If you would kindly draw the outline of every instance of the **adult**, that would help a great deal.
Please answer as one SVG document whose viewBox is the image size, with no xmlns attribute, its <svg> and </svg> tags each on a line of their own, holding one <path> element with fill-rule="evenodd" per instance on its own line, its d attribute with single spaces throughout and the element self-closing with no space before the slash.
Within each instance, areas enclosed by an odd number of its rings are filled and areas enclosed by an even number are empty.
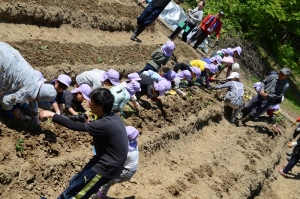
<svg viewBox="0 0 300 199">
<path fill-rule="evenodd" d="M 169 3 L 172 0 L 152 0 L 144 10 L 137 18 L 137 25 L 138 25 L 130 39 L 134 41 L 139 41 L 137 38 L 146 28 L 148 26 L 153 22 L 155 21 L 155 20 Z M 142 1 L 145 2 L 145 0 Z"/>
<path fill-rule="evenodd" d="M 13 114 L 15 119 L 23 119 L 23 114 L 18 107 L 24 103 L 29 102 L 29 106 L 27 109 L 27 113 L 29 113 L 32 119 L 32 121 L 35 125 L 39 125 L 38 110 L 38 102 L 49 102 L 56 97 L 56 92 L 52 84 L 45 84 L 43 80 L 39 78 L 34 70 L 30 65 L 21 55 L 18 51 L 8 44 L 0 41 L 0 92 L 1 90 L 0 98 L 1 108 L 4 110 L 9 111 Z"/>
<path fill-rule="evenodd" d="M 76 80 L 77 86 L 80 86 L 82 84 L 87 84 L 92 87 L 93 90 L 97 88 L 100 88 L 104 84 L 108 86 L 117 85 L 119 84 L 119 79 L 120 75 L 119 74 L 116 70 L 112 69 L 110 69 L 106 72 L 102 70 L 96 69 L 92 69 L 94 70 L 85 71 L 82 73 L 76 76 Z"/>
<path fill-rule="evenodd" d="M 243 114 L 243 119 L 238 121 L 237 126 L 245 125 L 248 121 L 252 120 L 255 118 L 257 118 L 262 114 L 269 109 L 270 106 L 282 100 L 282 98 L 289 86 L 287 79 L 291 72 L 289 68 L 283 68 L 282 70 L 281 68 L 279 75 L 274 74 L 270 75 L 264 80 L 263 81 L 260 86 L 260 93 L 255 96 L 246 104 L 242 110 Z"/>
<path fill-rule="evenodd" d="M 222 11 L 221 11 L 215 15 L 210 14 L 203 19 L 198 29 L 187 42 L 189 44 L 193 42 L 193 41 L 197 41 L 196 42 L 193 47 L 195 49 L 197 49 L 200 44 L 211 34 L 214 32 L 215 32 L 216 36 L 216 45 L 218 45 L 218 40 L 220 35 L 220 31 L 222 27 L 222 23 L 221 18 L 225 17 L 224 16 L 224 12 Z"/>
<path fill-rule="evenodd" d="M 187 42 L 187 36 L 201 21 L 203 17 L 203 7 L 205 6 L 205 2 L 204 1 L 200 1 L 198 5 L 195 9 L 188 9 L 188 16 L 186 20 L 184 21 L 184 25 L 182 26 L 178 26 L 175 30 L 169 37 L 172 41 L 173 41 L 182 30 L 183 28 L 184 30 L 187 25 L 189 28 L 189 30 L 184 32 L 182 35 L 182 41 Z"/>
<path fill-rule="evenodd" d="M 104 88 L 97 88 L 90 93 L 90 107 L 93 114 L 97 115 L 98 119 L 89 123 L 78 123 L 61 116 L 50 111 L 45 110 L 40 112 L 40 118 L 52 118 L 52 121 L 73 130 L 77 131 L 88 132 L 93 138 L 93 142 L 95 150 L 95 155 L 79 173 L 74 176 L 65 190 L 57 199 L 67 199 L 76 198 L 87 199 L 94 193 L 96 193 L 101 186 L 107 183 L 111 180 L 119 177 L 123 169 L 124 164 L 126 160 L 128 151 L 128 141 L 125 127 L 123 122 L 119 116 L 111 111 L 112 109 L 114 101 L 114 97 L 108 89 Z"/>
<path fill-rule="evenodd" d="M 239 81 L 240 77 L 238 72 L 232 72 L 230 76 L 226 78 L 228 81 L 224 84 L 217 86 L 213 88 L 215 90 L 224 88 L 228 88 L 228 90 L 225 95 L 224 100 L 224 112 L 225 116 L 230 116 L 230 122 L 233 123 L 236 121 L 239 112 L 241 107 L 242 107 L 243 103 L 244 88 L 243 83 Z M 232 113 L 233 110 L 233 115 Z"/>
<path fill-rule="evenodd" d="M 161 48 L 156 49 L 153 53 L 152 51 L 151 58 L 152 58 L 141 71 L 138 72 L 139 76 L 140 75 L 145 71 L 151 70 L 157 73 L 162 66 L 162 65 L 166 65 L 172 55 L 173 51 L 175 50 L 175 46 L 174 42 L 170 41 L 169 41 L 165 43 L 167 44 L 162 45 Z"/>
</svg>

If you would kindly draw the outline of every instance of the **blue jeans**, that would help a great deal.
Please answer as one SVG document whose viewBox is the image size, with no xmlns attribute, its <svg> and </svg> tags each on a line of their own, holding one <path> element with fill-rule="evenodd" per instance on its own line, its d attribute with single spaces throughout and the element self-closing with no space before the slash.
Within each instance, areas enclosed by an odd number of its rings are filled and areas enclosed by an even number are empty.
<svg viewBox="0 0 300 199">
<path fill-rule="evenodd" d="M 21 109 L 19 110 L 23 112 L 29 105 L 27 104 L 29 103 L 25 103 L 21 105 L 19 102 L 18 104 L 14 105 L 12 110 L 3 110 L 0 104 L 0 116 L 3 117 L 7 118 L 14 119 L 14 114 L 13 116 L 12 111 L 16 108 Z"/>
<path fill-rule="evenodd" d="M 92 159 L 83 169 L 83 170 L 74 176 L 72 178 L 69 183 L 69 187 L 67 187 L 63 193 L 57 198 L 60 199 L 70 199 L 74 198 L 79 199 L 89 199 L 90 196 L 98 191 L 99 188 L 107 183 L 112 179 L 104 177 L 99 174 L 98 174 L 91 169 L 94 165 L 94 161 Z"/>
<path fill-rule="evenodd" d="M 147 63 L 145 67 L 140 71 L 138 73 L 139 75 L 143 74 L 141 73 L 145 71 L 151 70 L 155 72 L 157 72 L 157 71 L 151 64 Z"/>
<path fill-rule="evenodd" d="M 164 8 L 154 6 L 154 5 L 151 1 L 148 5 L 140 15 L 140 16 L 137 17 L 137 23 L 139 27 L 145 28 L 151 24 L 160 14 L 164 9 Z"/>
</svg>

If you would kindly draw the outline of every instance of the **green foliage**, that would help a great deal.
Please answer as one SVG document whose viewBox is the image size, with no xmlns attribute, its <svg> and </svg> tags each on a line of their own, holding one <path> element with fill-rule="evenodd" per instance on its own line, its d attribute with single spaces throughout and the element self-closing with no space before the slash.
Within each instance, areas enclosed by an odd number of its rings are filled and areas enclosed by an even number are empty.
<svg viewBox="0 0 300 199">
<path fill-rule="evenodd" d="M 19 138 L 16 144 L 15 143 L 16 151 L 20 151 L 22 154 L 24 150 L 23 147 L 24 142 L 22 138 Z"/>
</svg>

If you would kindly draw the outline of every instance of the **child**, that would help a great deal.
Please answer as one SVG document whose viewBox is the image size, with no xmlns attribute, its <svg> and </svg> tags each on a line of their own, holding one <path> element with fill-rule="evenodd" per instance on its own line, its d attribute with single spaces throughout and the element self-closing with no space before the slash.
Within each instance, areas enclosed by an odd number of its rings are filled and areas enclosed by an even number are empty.
<svg viewBox="0 0 300 199">
<path fill-rule="evenodd" d="M 218 77 L 225 68 L 227 68 L 226 77 L 226 78 L 229 77 L 229 76 L 232 71 L 232 65 L 234 62 L 233 58 L 229 56 L 225 57 L 222 60 L 222 64 L 224 64 L 224 66 L 221 65 L 220 67 L 222 68 L 216 73 L 216 77 Z"/>
<path fill-rule="evenodd" d="M 120 177 L 112 180 L 106 184 L 100 187 L 98 193 L 91 196 L 92 199 L 105 198 L 111 186 L 112 186 L 117 183 L 120 183 L 128 181 L 133 177 L 136 172 L 138 165 L 139 154 L 137 138 L 139 134 L 139 131 L 135 128 L 131 126 L 126 126 L 126 130 L 128 139 L 128 153 L 126 161 L 124 165 L 124 169 L 120 175 Z"/>
<path fill-rule="evenodd" d="M 225 116 L 229 115 L 229 113 L 231 118 L 229 122 L 234 123 L 236 120 L 241 107 L 242 107 L 243 103 L 244 88 L 243 85 L 244 84 L 239 81 L 239 73 L 235 72 L 233 72 L 227 79 L 228 81 L 224 84 L 214 87 L 214 90 L 225 88 L 228 88 L 228 90 L 225 96 L 224 101 L 225 106 L 224 108 Z M 232 108 L 234 112 L 232 116 Z"/>
<path fill-rule="evenodd" d="M 127 80 L 123 81 L 121 84 L 124 86 L 126 86 L 126 84 L 132 81 L 137 81 L 138 83 L 141 79 L 138 73 L 131 73 L 127 76 Z"/>
<path fill-rule="evenodd" d="M 145 71 L 140 75 L 143 76 L 147 76 L 154 80 L 154 82 L 159 82 L 162 78 L 163 77 L 156 72 L 151 70 L 147 70 L 149 71 Z"/>
<path fill-rule="evenodd" d="M 72 115 L 78 115 L 79 112 L 84 113 L 86 110 L 83 108 L 82 103 L 85 100 L 90 101 L 89 95 L 92 90 L 90 86 L 86 84 L 83 84 L 71 91 L 64 91 L 63 94 L 63 101 L 65 105 L 65 109 L 68 110 L 69 114 Z"/>
<path fill-rule="evenodd" d="M 163 75 L 163 78 L 170 82 L 172 82 L 176 76 L 176 72 L 172 70 L 169 70 L 168 72 Z"/>
<path fill-rule="evenodd" d="M 110 91 L 113 94 L 114 98 L 113 110 L 119 110 L 124 117 L 126 117 L 126 116 L 123 112 L 123 108 L 128 101 L 130 100 L 131 96 L 135 95 L 135 93 L 140 91 L 140 83 L 136 81 L 132 80 L 134 81 L 128 82 L 125 86 L 121 85 L 118 85 L 111 88 Z M 136 107 L 138 105 L 135 105 L 135 100 L 134 102 L 134 106 Z"/>
<path fill-rule="evenodd" d="M 217 55 L 222 57 L 222 58 L 230 56 L 231 57 L 235 57 L 240 56 L 241 52 L 242 52 L 242 48 L 239 46 L 238 46 L 234 48 L 230 48 L 222 49 L 214 53 L 213 52 L 211 57 L 217 56 Z"/>
<path fill-rule="evenodd" d="M 145 71 L 151 70 L 155 72 L 158 72 L 162 65 L 166 65 L 166 64 L 172 55 L 172 54 L 175 49 L 175 45 L 172 41 L 168 41 L 167 43 L 162 46 L 162 47 L 156 50 L 151 54 L 151 58 L 152 58 L 141 71 L 138 72 L 139 76 L 140 75 Z"/>
<path fill-rule="evenodd" d="M 186 70 L 178 72 L 175 78 L 174 79 L 174 88 L 177 93 L 178 94 L 182 97 L 185 97 L 186 96 L 186 92 L 185 94 L 184 92 L 180 90 L 180 84 L 182 80 L 184 80 L 191 81 L 192 75 L 189 70 Z"/>
<path fill-rule="evenodd" d="M 104 83 L 107 86 L 119 85 L 119 79 L 120 75 L 119 74 L 116 70 L 112 69 L 110 69 L 106 72 L 102 70 L 96 69 L 92 69 L 94 70 L 85 71 L 82 73 L 76 76 L 76 82 L 79 87 L 82 84 L 87 84 L 92 87 L 93 90 L 97 88 L 101 88 Z"/>
</svg>

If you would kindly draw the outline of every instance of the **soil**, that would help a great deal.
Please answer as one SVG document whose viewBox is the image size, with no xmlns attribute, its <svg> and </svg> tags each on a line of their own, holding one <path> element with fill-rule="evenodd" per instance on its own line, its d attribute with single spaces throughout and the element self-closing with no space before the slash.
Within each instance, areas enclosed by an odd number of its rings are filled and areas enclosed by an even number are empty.
<svg viewBox="0 0 300 199">
<path fill-rule="evenodd" d="M 197 92 L 184 100 L 176 95 L 162 97 L 163 105 L 157 104 L 143 97 L 144 104 L 139 111 L 133 111 L 131 105 L 126 105 L 124 111 L 127 117 L 123 118 L 124 124 L 134 126 L 140 131 L 139 144 L 140 158 L 138 170 L 130 182 L 114 185 L 109 192 L 108 198 L 142 199 L 147 198 L 264 198 L 298 198 L 300 189 L 296 186 L 300 171 L 299 167 L 295 167 L 289 179 L 285 179 L 275 171 L 275 167 L 286 163 L 284 145 L 291 139 L 293 130 L 286 119 L 277 124 L 285 132 L 281 134 L 267 122 L 268 118 L 264 117 L 243 127 L 237 127 L 229 122 L 223 115 L 223 107 L 222 100 L 225 90 L 211 93 L 196 87 Z M 136 26 L 135 18 L 143 10 L 133 1 L 126 0 L 120 1 L 45 1 L 0 1 L 0 36 L 2 41 L 7 42 L 17 49 L 34 68 L 40 70 L 49 81 L 62 73 L 70 75 L 74 81 L 75 76 L 83 71 L 95 68 L 105 69 L 114 68 L 123 76 L 142 69 L 149 59 L 151 52 L 167 41 L 170 31 L 158 21 L 139 37 L 143 42 L 139 44 L 130 41 L 131 30 Z M 56 198 L 66 188 L 71 177 L 83 168 L 92 156 L 91 137 L 86 133 L 72 131 L 54 124 L 49 120 L 42 121 L 40 129 L 33 129 L 31 124 L 0 118 L 0 198 L 38 198 L 42 196 L 49 198 Z M 176 60 L 182 62 L 199 58 L 200 54 L 177 38 L 175 56 L 163 69 L 171 68 Z M 20 137 L 24 142 L 21 146 L 24 152 L 15 149 Z"/>
</svg>

